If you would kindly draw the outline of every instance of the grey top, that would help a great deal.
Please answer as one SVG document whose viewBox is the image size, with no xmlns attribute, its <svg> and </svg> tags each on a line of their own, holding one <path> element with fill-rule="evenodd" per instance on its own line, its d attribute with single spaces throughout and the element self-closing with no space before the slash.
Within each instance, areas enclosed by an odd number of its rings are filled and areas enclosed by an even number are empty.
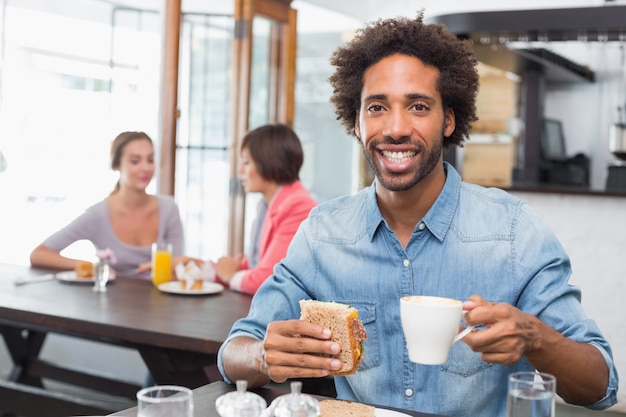
<svg viewBox="0 0 626 417">
<path fill-rule="evenodd" d="M 60 251 L 79 240 L 89 240 L 98 249 L 110 248 L 114 253 L 117 259 L 117 263 L 113 265 L 113 269 L 120 275 L 129 276 L 137 276 L 148 279 L 150 278 L 150 270 L 138 276 L 134 270 L 142 263 L 151 262 L 151 246 L 137 246 L 124 243 L 116 235 L 111 224 L 108 205 L 106 199 L 91 206 L 82 214 L 66 226 L 46 239 L 43 243 L 49 249 Z M 178 208 L 173 198 L 169 196 L 157 195 L 159 214 L 158 240 L 172 244 L 172 253 L 174 257 L 182 255 L 184 240 L 183 229 Z"/>
</svg>

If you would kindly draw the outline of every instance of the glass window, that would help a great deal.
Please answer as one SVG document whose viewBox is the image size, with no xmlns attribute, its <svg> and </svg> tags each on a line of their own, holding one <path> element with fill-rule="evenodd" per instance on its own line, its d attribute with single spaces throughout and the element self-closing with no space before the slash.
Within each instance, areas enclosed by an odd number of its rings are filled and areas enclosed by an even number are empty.
<svg viewBox="0 0 626 417">
<path fill-rule="evenodd" d="M 30 250 L 51 233 L 57 230 L 90 206 L 105 197 L 114 187 L 116 176 L 109 168 L 109 144 L 121 130 L 143 130 L 157 140 L 158 97 L 160 54 L 159 18 L 156 12 L 116 8 L 106 1 L 57 0 L 53 2 L 28 0 L 5 0 L 2 39 L 0 98 L 0 149 L 6 162 L 5 170 L 0 173 L 0 194 L 2 198 L 2 214 L 0 218 L 0 234 L 2 238 L 0 262 L 27 263 Z M 77 244 L 69 251 L 75 256 L 94 257 L 92 245 Z"/>
<path fill-rule="evenodd" d="M 178 128 L 176 166 L 176 198 L 185 226 L 186 254 L 203 259 L 214 259 L 226 253 L 228 216 L 229 170 L 229 128 L 230 108 L 229 104 L 232 45 L 234 24 L 232 16 L 222 15 L 185 14 L 183 19 L 179 76 L 179 107 L 181 111 Z"/>
<path fill-rule="evenodd" d="M 160 11 L 120 7 L 106 0 L 3 0 L 0 51 L 0 262 L 26 264 L 31 250 L 50 234 L 64 226 L 87 208 L 107 196 L 118 178 L 109 166 L 110 141 L 122 130 L 143 130 L 152 137 L 159 153 L 159 104 L 161 53 Z M 185 229 L 187 254 L 205 259 L 214 259 L 226 253 L 229 191 L 235 185 L 229 182 L 230 93 L 233 22 L 231 15 L 189 13 L 184 15 L 181 35 L 179 100 L 180 116 L 178 124 L 175 186 L 177 199 Z M 305 186 L 321 201 L 355 191 L 355 160 L 360 152 L 355 140 L 348 137 L 336 120 L 329 98 L 331 92 L 327 80 L 332 71 L 328 61 L 333 50 L 344 42 L 348 18 L 295 1 L 293 6 L 299 9 L 296 91 L 295 128 L 303 142 L 305 157 L 301 178 Z M 253 58 L 256 68 L 252 88 L 251 128 L 267 122 L 267 52 L 261 47 Z M 80 242 L 64 251 L 69 255 L 88 259 L 94 255 L 91 244 Z M 256 41 L 260 46 L 269 39 L 269 22 L 263 19 L 254 19 Z M 254 218 L 258 194 L 247 198 L 246 219 Z M 156 193 L 158 172 L 148 191 Z"/>
</svg>

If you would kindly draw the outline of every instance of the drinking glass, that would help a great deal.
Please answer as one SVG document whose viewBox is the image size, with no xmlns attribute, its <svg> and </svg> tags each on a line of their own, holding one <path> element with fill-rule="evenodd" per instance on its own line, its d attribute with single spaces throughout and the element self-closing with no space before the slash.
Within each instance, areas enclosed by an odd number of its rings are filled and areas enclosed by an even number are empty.
<svg viewBox="0 0 626 417">
<path fill-rule="evenodd" d="M 142 389 L 137 393 L 138 407 L 138 417 L 192 417 L 193 413 L 193 395 L 191 390 L 185 387 L 170 385 L 165 385 L 161 386 L 154 386 Z"/>
<path fill-rule="evenodd" d="M 107 290 L 106 286 L 109 279 L 111 271 L 109 261 L 108 259 L 100 259 L 95 265 L 95 271 L 93 291 L 100 292 L 106 292 Z"/>
<path fill-rule="evenodd" d="M 162 242 L 155 242 L 152 246 L 152 282 L 157 286 L 163 283 L 171 281 L 172 276 L 172 246 L 170 243 Z"/>
<path fill-rule="evenodd" d="M 532 372 L 518 372 L 510 375 L 508 381 L 507 408 L 507 417 L 555 417 L 555 406 L 556 378 L 552 375 L 546 373 Z"/>
</svg>

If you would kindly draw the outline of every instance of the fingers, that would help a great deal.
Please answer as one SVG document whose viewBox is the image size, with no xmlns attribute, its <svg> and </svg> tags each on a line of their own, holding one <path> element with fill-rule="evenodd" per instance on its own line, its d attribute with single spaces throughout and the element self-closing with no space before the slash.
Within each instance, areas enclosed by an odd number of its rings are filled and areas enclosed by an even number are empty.
<svg viewBox="0 0 626 417">
<path fill-rule="evenodd" d="M 340 351 L 340 345 L 330 341 L 330 331 L 322 326 L 315 325 L 299 320 L 291 320 L 270 323 L 263 344 L 264 350 L 264 365 L 267 371 L 267 375 L 275 382 L 283 382 L 287 379 L 292 378 L 324 377 L 329 375 L 330 371 L 340 369 L 341 361 L 328 356 L 337 355 Z"/>
<path fill-rule="evenodd" d="M 477 307 L 492 304 L 483 299 L 481 296 L 477 295 L 473 295 L 468 298 L 468 300 L 464 302 L 463 309 L 466 310 L 471 310 Z"/>
<path fill-rule="evenodd" d="M 288 321 L 272 322 L 268 326 L 264 344 L 266 350 L 281 350 L 287 352 L 300 354 L 305 353 L 309 353 L 333 355 L 339 353 L 340 345 L 329 340 L 331 333 L 329 329 L 300 320 L 290 320 Z"/>
<path fill-rule="evenodd" d="M 470 300 L 477 304 L 466 314 L 465 323 L 479 326 L 479 330 L 469 333 L 463 340 L 474 352 L 481 352 L 483 361 L 507 365 L 515 363 L 521 359 L 526 351 L 532 343 L 532 334 L 529 323 L 529 316 L 509 304 L 488 302 L 481 298 L 472 296 Z"/>
<path fill-rule="evenodd" d="M 284 353 L 280 354 L 276 351 L 266 351 L 265 365 L 267 370 L 267 375 L 275 382 L 279 383 L 292 378 L 319 378 L 328 376 L 332 370 L 337 370 L 341 368 L 341 362 L 336 359 L 318 357 L 310 354 L 294 354 Z"/>
<path fill-rule="evenodd" d="M 496 303 L 488 301 L 477 295 L 472 295 L 464 303 L 463 308 L 468 312 L 465 314 L 464 321 L 469 325 L 479 325 L 488 326 L 497 321 L 508 319 L 511 315 L 511 309 L 516 309 L 511 305 L 504 303 Z"/>
<path fill-rule="evenodd" d="M 233 276 L 239 269 L 240 264 L 240 260 L 230 257 L 225 256 L 220 258 L 214 263 L 214 267 L 218 276 L 227 283 Z"/>
<path fill-rule="evenodd" d="M 139 265 L 136 270 L 136 273 L 140 274 L 141 273 L 151 270 L 151 264 L 152 263 L 148 262 Z"/>
</svg>

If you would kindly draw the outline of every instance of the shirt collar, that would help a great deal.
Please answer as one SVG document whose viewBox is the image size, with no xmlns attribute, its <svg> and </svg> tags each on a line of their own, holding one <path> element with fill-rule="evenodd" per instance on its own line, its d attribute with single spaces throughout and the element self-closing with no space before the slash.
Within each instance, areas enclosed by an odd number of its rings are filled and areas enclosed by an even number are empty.
<svg viewBox="0 0 626 417">
<path fill-rule="evenodd" d="M 421 221 L 436 238 L 442 241 L 449 229 L 458 206 L 460 196 L 461 184 L 461 177 L 452 165 L 445 161 L 443 164 L 446 175 L 446 180 L 442 190 L 432 206 Z M 366 231 L 371 241 L 376 232 L 385 221 L 378 206 L 376 196 L 376 185 L 374 181 L 367 192 L 365 202 L 366 206 L 367 220 Z M 417 223 L 416 228 L 420 225 Z"/>
</svg>

